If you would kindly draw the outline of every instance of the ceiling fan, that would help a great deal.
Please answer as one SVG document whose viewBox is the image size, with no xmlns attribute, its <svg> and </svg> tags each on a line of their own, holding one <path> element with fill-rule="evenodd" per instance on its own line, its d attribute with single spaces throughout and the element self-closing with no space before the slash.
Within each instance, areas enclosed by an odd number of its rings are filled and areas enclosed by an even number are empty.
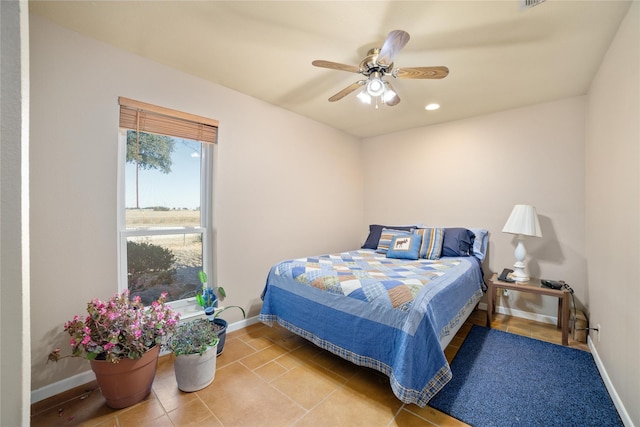
<svg viewBox="0 0 640 427">
<path fill-rule="evenodd" d="M 362 87 L 365 89 L 357 95 L 364 103 L 371 103 L 371 98 L 381 99 L 383 103 L 389 106 L 395 106 L 400 102 L 400 98 L 388 81 L 382 78 L 389 76 L 400 79 L 441 79 L 447 76 L 449 72 L 448 68 L 443 66 L 400 68 L 394 68 L 393 59 L 407 43 L 410 37 L 407 32 L 400 30 L 394 30 L 389 33 L 381 48 L 374 48 L 369 50 L 367 55 L 358 66 L 347 65 L 323 60 L 316 60 L 312 62 L 314 66 L 362 74 L 366 79 L 360 80 L 350 85 L 329 98 L 329 102 L 335 102 Z"/>
</svg>

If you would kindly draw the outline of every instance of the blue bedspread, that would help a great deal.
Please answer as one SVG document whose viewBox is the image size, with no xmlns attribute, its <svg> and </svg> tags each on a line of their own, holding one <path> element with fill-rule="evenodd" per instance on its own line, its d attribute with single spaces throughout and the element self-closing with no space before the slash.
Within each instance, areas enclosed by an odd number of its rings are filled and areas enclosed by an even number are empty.
<svg viewBox="0 0 640 427">
<path fill-rule="evenodd" d="M 476 304 L 482 295 L 482 274 L 477 260 L 469 257 L 445 258 L 435 261 L 422 259 L 415 261 L 392 259 L 371 250 L 359 250 L 349 252 L 285 261 L 271 268 L 262 297 L 264 301 L 259 319 L 270 326 L 275 322 L 318 345 L 358 365 L 373 368 L 389 376 L 392 390 L 401 401 L 424 406 L 451 378 L 452 374 L 440 344 L 440 338 L 449 335 L 452 329 L 462 321 L 465 308 Z"/>
</svg>

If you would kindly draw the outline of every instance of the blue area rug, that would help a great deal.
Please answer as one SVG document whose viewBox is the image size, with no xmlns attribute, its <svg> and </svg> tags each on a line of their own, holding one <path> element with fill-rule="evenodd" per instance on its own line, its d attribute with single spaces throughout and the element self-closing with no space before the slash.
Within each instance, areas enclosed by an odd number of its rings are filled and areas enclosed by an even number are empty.
<svg viewBox="0 0 640 427">
<path fill-rule="evenodd" d="M 451 364 L 453 378 L 428 404 L 433 407 L 473 426 L 624 426 L 608 393 L 591 354 L 580 350 L 474 325 Z"/>
</svg>

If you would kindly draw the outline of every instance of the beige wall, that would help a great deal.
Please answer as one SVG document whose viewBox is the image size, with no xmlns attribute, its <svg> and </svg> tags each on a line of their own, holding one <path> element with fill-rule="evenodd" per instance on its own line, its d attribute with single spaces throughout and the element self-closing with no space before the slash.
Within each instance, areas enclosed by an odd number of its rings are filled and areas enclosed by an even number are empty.
<svg viewBox="0 0 640 427">
<path fill-rule="evenodd" d="M 359 244 L 362 219 L 362 179 L 360 171 L 360 141 L 328 127 L 228 89 L 200 80 L 87 38 L 33 16 L 31 20 L 31 64 L 32 100 L 31 123 L 31 246 L 32 309 L 31 340 L 32 386 L 34 390 L 89 369 L 87 362 L 71 358 L 55 364 L 45 364 L 48 351 L 57 346 L 68 350 L 68 338 L 62 331 L 63 323 L 75 314 L 83 314 L 87 301 L 94 297 L 107 298 L 117 291 L 116 262 L 117 243 L 116 198 L 118 95 L 217 119 L 220 123 L 215 176 L 215 213 L 218 259 L 216 277 L 230 295 L 224 304 L 248 307 L 250 317 L 258 314 L 261 293 L 270 266 L 281 259 L 353 248 Z M 226 317 L 231 323 L 239 319 L 233 309 Z"/>
<path fill-rule="evenodd" d="M 600 324 L 599 340 L 596 334 L 591 334 L 593 345 L 634 424 L 640 426 L 640 333 L 637 307 L 640 300 L 640 4 L 636 1 L 631 6 L 615 37 L 590 88 L 587 105 L 586 162 L 586 242 L 588 261 L 588 289 L 590 296 L 591 326 Z"/>
<path fill-rule="evenodd" d="M 433 226 L 485 227 L 490 231 L 488 257 L 484 264 L 486 277 L 514 264 L 515 239 L 501 231 L 514 205 L 520 203 L 533 204 L 538 210 L 543 238 L 525 238 L 525 245 L 529 254 L 528 269 L 531 276 L 566 280 L 574 288 L 580 303 L 588 304 L 584 244 L 584 96 L 484 116 L 367 139 L 363 145 L 365 188 L 364 210 L 366 223 L 422 223 Z M 554 320 L 557 314 L 557 299 L 514 292 L 508 297 L 501 298 L 498 303 L 506 311 L 546 321 Z M 445 104 L 442 108 L 456 108 Z"/>
</svg>

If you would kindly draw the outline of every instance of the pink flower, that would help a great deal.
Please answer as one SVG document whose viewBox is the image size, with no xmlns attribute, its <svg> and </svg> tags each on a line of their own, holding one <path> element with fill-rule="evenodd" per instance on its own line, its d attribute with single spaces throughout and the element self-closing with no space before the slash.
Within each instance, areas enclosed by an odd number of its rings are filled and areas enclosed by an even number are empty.
<svg viewBox="0 0 640 427">
<path fill-rule="evenodd" d="M 169 307 L 164 304 L 166 292 L 150 306 L 144 307 L 139 296 L 129 298 L 129 291 L 123 291 L 120 295 L 116 294 L 110 300 L 103 302 L 98 299 L 93 299 L 87 306 L 87 316 L 83 319 L 76 314 L 71 321 L 64 323 L 64 328 L 71 338 L 69 342 L 74 350 L 72 356 L 87 356 L 95 357 L 95 353 L 98 348 L 103 350 L 97 357 L 112 362 L 117 362 L 120 358 L 139 357 L 141 353 L 160 343 L 160 337 L 172 332 L 177 324 L 179 316 Z M 59 350 L 51 353 L 58 355 L 54 360 L 59 360 Z"/>
</svg>

